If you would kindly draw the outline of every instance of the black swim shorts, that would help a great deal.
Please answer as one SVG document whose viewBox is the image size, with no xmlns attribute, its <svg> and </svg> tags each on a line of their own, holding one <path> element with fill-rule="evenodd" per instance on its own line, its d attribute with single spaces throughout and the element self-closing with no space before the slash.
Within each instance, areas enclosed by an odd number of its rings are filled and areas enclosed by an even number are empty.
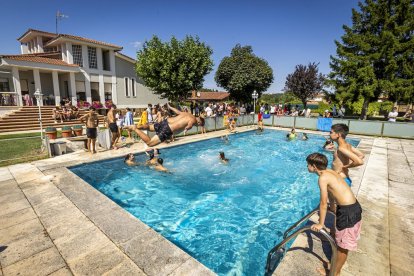
<svg viewBox="0 0 414 276">
<path fill-rule="evenodd" d="M 362 209 L 358 201 L 357 200 L 354 204 L 348 205 L 337 205 L 336 218 L 336 228 L 340 231 L 346 228 L 350 228 L 352 227 L 362 219 Z"/>
<path fill-rule="evenodd" d="M 168 139 L 173 135 L 173 133 L 169 127 L 167 119 L 166 119 L 159 123 L 158 122 L 154 124 L 154 129 L 161 142 L 163 142 Z"/>
<path fill-rule="evenodd" d="M 97 128 L 86 128 L 86 132 L 87 138 L 94 139 L 96 139 L 97 135 Z"/>
<path fill-rule="evenodd" d="M 114 133 L 115 131 L 117 134 L 118 130 L 118 127 L 116 123 L 110 123 L 109 125 L 110 131 Z"/>
</svg>

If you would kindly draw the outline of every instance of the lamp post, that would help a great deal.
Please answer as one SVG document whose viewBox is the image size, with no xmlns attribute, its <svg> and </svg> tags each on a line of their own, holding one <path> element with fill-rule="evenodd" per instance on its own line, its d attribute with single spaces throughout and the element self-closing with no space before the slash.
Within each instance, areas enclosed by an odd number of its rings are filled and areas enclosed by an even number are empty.
<svg viewBox="0 0 414 276">
<path fill-rule="evenodd" d="M 39 114 L 39 119 L 41 135 L 42 147 L 43 149 L 43 130 L 42 125 L 41 108 L 41 104 L 43 95 L 40 91 L 40 89 L 36 89 L 36 90 L 34 94 L 35 97 L 37 102 Z"/>
<path fill-rule="evenodd" d="M 254 115 L 255 113 L 255 109 L 256 101 L 258 97 L 258 94 L 256 90 L 254 90 L 253 94 L 252 92 L 252 97 L 254 100 Z"/>
</svg>

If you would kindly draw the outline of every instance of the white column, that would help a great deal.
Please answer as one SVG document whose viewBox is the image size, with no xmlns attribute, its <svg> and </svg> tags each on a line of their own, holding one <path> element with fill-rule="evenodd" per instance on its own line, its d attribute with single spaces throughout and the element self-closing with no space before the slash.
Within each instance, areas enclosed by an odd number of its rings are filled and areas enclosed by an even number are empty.
<svg viewBox="0 0 414 276">
<path fill-rule="evenodd" d="M 18 94 L 16 95 L 17 99 L 17 102 L 18 106 L 23 106 L 22 96 L 21 89 L 20 81 L 19 72 L 17 67 L 12 67 L 12 75 L 13 79 L 14 91 Z"/>
<path fill-rule="evenodd" d="M 103 105 L 105 102 L 105 98 L 104 83 L 104 79 L 102 74 L 99 74 L 99 89 L 100 101 Z"/>
<path fill-rule="evenodd" d="M 39 36 L 37 38 L 37 48 L 39 53 L 43 53 L 44 52 L 43 47 L 43 43 L 42 38 L 43 37 Z"/>
<path fill-rule="evenodd" d="M 102 49 L 101 48 L 97 48 L 96 50 L 97 58 L 97 66 L 98 68 L 96 69 L 100 70 L 103 70 L 102 52 Z"/>
<path fill-rule="evenodd" d="M 66 44 L 61 44 L 61 49 L 62 57 L 63 61 L 67 62 L 66 48 Z"/>
<path fill-rule="evenodd" d="M 33 69 L 34 80 L 35 84 L 35 91 L 38 90 L 42 93 L 41 83 L 39 70 L 37 69 Z M 37 105 L 43 106 L 43 102 L 38 102 Z"/>
<path fill-rule="evenodd" d="M 116 76 L 112 76 L 112 100 L 114 104 L 117 104 L 117 80 Z"/>
<path fill-rule="evenodd" d="M 67 63 L 72 64 L 73 64 L 72 46 L 72 43 L 68 42 L 66 44 L 66 51 Z"/>
<path fill-rule="evenodd" d="M 82 54 L 83 64 L 83 68 L 89 69 L 89 65 L 88 54 L 87 46 L 86 45 L 82 45 Z"/>
<path fill-rule="evenodd" d="M 69 85 L 70 95 L 72 102 L 72 103 L 75 107 L 77 105 L 76 88 L 75 74 L 74 72 L 70 72 L 69 75 L 70 80 L 69 81 Z"/>
<path fill-rule="evenodd" d="M 27 44 L 22 43 L 21 46 L 21 54 L 28 54 L 28 48 Z"/>
<path fill-rule="evenodd" d="M 87 102 L 92 103 L 91 90 L 90 75 L 88 73 L 84 73 L 85 80 L 86 100 Z"/>
<path fill-rule="evenodd" d="M 60 90 L 59 85 L 58 72 L 56 71 L 52 71 L 52 75 L 53 85 L 55 101 L 55 105 L 59 105 L 59 104 L 61 100 Z"/>
<path fill-rule="evenodd" d="M 113 50 L 111 50 L 109 51 L 110 63 L 110 70 L 113 75 L 117 74 L 116 73 L 115 66 L 115 54 Z"/>
</svg>

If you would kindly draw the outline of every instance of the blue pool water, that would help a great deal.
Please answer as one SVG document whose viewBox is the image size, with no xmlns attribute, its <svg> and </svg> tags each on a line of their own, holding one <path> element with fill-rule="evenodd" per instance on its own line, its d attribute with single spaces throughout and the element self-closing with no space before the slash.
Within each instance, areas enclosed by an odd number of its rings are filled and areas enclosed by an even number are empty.
<svg viewBox="0 0 414 276">
<path fill-rule="evenodd" d="M 318 204 L 319 194 L 316 175 L 308 173 L 305 159 L 308 154 L 318 151 L 327 155 L 331 164 L 332 154 L 321 149 L 325 138 L 318 135 L 309 135 L 310 139 L 306 141 L 299 140 L 288 142 L 285 137 L 287 132 L 267 130 L 261 135 L 251 132 L 230 136 L 228 144 L 219 138 L 161 150 L 161 156 L 164 160 L 164 166 L 171 170 L 172 174 L 161 173 L 144 166 L 128 167 L 124 164 L 122 158 L 98 162 L 71 168 L 72 171 L 113 200 L 129 212 L 157 231 L 205 265 L 220 275 L 263 275 L 267 253 L 276 243 L 280 242 L 284 231 Z M 219 162 L 218 157 L 219 151 L 224 151 L 230 162 L 226 165 Z M 137 160 L 143 162 L 147 157 L 141 154 L 136 156 Z M 349 139 L 350 144 L 357 145 L 358 141 Z"/>
</svg>

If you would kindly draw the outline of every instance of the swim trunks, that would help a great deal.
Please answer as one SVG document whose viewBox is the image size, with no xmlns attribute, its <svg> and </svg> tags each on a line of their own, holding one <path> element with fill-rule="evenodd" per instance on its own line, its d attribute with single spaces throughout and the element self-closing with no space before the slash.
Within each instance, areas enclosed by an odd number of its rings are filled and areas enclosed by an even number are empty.
<svg viewBox="0 0 414 276">
<path fill-rule="evenodd" d="M 86 128 L 86 132 L 87 138 L 94 139 L 96 139 L 97 135 L 97 128 Z"/>
<path fill-rule="evenodd" d="M 348 185 L 350 188 L 352 185 L 352 179 L 351 181 L 350 177 L 347 177 L 343 179 L 345 180 L 345 181 Z"/>
<path fill-rule="evenodd" d="M 161 142 L 163 142 L 168 139 L 173 135 L 173 133 L 169 127 L 167 119 L 165 119 L 160 123 L 158 123 L 158 122 L 154 124 L 154 129 Z"/>
<path fill-rule="evenodd" d="M 343 229 L 352 227 L 358 222 L 362 219 L 362 209 L 358 201 L 357 200 L 354 204 L 348 205 L 337 205 L 336 218 L 336 228 L 339 230 L 343 230 Z"/>
<path fill-rule="evenodd" d="M 113 132 L 118 132 L 118 127 L 116 123 L 111 123 L 110 122 L 109 127 L 112 133 Z"/>
<path fill-rule="evenodd" d="M 349 205 L 338 205 L 336 213 L 336 228 L 335 239 L 338 246 L 345 249 L 352 250 L 356 250 L 357 246 L 357 241 L 359 237 L 361 229 L 362 209 L 358 201 L 353 204 Z"/>
</svg>

